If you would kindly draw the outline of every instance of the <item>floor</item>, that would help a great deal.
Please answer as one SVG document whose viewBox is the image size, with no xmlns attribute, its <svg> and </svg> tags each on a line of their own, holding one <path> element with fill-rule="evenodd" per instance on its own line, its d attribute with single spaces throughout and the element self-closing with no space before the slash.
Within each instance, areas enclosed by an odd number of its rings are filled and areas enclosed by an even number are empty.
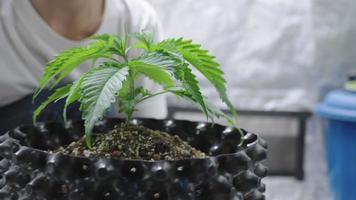
<svg viewBox="0 0 356 200">
<path fill-rule="evenodd" d="M 267 187 L 266 196 L 268 200 L 332 200 L 329 193 L 328 186 L 327 173 L 323 143 L 322 144 L 323 139 L 322 134 L 319 128 L 315 124 L 312 126 L 308 126 L 310 127 L 308 133 L 306 137 L 306 145 L 305 154 L 306 158 L 305 163 L 305 181 L 299 181 L 294 178 L 290 177 L 269 177 L 264 180 Z"/>
</svg>

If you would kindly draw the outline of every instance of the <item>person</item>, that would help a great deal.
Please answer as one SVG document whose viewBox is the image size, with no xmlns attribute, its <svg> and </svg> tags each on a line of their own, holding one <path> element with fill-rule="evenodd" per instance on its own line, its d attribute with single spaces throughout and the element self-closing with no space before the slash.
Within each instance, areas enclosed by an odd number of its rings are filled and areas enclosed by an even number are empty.
<svg viewBox="0 0 356 200">
<path fill-rule="evenodd" d="M 86 38 L 95 34 L 123 34 L 132 32 L 149 31 L 154 33 L 156 41 L 161 38 L 161 28 L 159 19 L 153 8 L 145 0 L 18 0 L 0 0 L 0 126 L 0 134 L 21 124 L 28 124 L 32 122 L 32 113 L 39 104 L 43 100 L 49 95 L 50 91 L 43 92 L 36 102 L 32 104 L 32 97 L 47 62 L 62 51 L 71 47 L 87 44 Z M 135 117 L 147 117 L 164 118 L 167 113 L 166 101 L 164 96 L 158 96 L 139 105 Z M 62 113 L 63 101 L 49 106 L 39 120 L 60 120 Z M 73 81 L 89 68 L 89 63 L 85 63 L 72 73 L 67 81 Z M 152 90 L 157 90 L 158 86 L 149 80 L 143 79 L 139 83 Z M 77 104 L 69 109 L 70 117 L 75 119 L 80 118 Z"/>
</svg>

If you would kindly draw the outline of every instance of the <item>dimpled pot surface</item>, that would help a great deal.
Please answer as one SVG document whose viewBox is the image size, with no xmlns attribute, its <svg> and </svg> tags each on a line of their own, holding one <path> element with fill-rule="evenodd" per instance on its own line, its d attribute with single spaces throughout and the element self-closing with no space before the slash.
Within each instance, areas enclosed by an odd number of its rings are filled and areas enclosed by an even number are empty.
<svg viewBox="0 0 356 200">
<path fill-rule="evenodd" d="M 50 153 L 44 150 L 53 150 L 81 138 L 84 131 L 83 122 L 70 122 L 65 128 L 62 124 L 52 122 L 40 123 L 35 126 L 21 126 L 0 136 L 0 200 L 7 200 L 142 200 L 264 200 L 265 185 L 260 180 L 267 175 L 267 170 L 260 162 L 266 158 L 266 143 L 255 135 L 244 131 L 245 137 L 243 145 L 239 146 L 240 136 L 236 129 L 219 125 L 212 126 L 208 123 L 173 120 L 133 119 L 131 124 L 140 124 L 149 128 L 163 131 L 177 135 L 194 147 L 206 153 L 208 157 L 204 159 L 194 159 L 171 161 L 150 161 L 128 160 L 93 159 L 55 154 Z M 98 133 L 106 133 L 123 120 L 117 119 L 106 119 L 97 124 L 94 131 Z"/>
</svg>

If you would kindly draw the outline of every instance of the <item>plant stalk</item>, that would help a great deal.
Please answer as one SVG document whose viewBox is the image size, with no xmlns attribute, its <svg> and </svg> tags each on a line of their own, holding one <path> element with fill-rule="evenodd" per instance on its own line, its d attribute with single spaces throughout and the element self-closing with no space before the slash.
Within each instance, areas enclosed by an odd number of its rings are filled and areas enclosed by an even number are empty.
<svg viewBox="0 0 356 200">
<path fill-rule="evenodd" d="M 170 92 L 171 91 L 160 91 L 162 92 L 158 92 L 154 94 L 149 95 L 135 102 L 137 104 L 142 102 L 146 100 L 155 96 L 156 96 Z"/>
<path fill-rule="evenodd" d="M 130 68 L 129 73 L 129 77 L 128 75 L 129 82 L 130 94 L 129 94 L 131 101 L 134 101 L 135 97 L 135 88 L 134 75 L 132 70 Z M 126 123 L 125 125 L 127 126 L 129 125 L 129 121 L 131 120 L 134 109 L 134 105 L 126 114 L 127 114 Z"/>
</svg>

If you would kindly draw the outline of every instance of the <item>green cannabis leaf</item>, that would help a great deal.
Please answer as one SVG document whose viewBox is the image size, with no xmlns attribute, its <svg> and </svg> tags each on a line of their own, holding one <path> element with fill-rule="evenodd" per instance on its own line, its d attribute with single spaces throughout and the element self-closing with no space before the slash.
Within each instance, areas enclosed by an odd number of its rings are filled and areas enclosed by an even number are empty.
<svg viewBox="0 0 356 200">
<path fill-rule="evenodd" d="M 132 33 L 123 37 L 107 34 L 97 35 L 90 38 L 92 41 L 89 45 L 81 47 L 75 47 L 64 51 L 47 64 L 35 94 L 34 99 L 45 87 L 54 88 L 77 67 L 82 63 L 88 60 L 93 60 L 93 67 L 73 83 L 58 89 L 41 104 L 34 113 L 33 117 L 34 123 L 40 114 L 50 103 L 66 98 L 63 115 L 66 121 L 66 110 L 69 105 L 79 101 L 81 114 L 85 124 L 85 133 L 87 146 L 91 148 L 91 138 L 94 126 L 99 121 L 114 102 L 119 102 L 119 112 L 123 112 L 129 122 L 137 104 L 152 97 L 166 93 L 170 93 L 188 100 L 199 106 L 204 114 L 212 121 L 216 118 L 223 117 L 231 124 L 236 126 L 235 121 L 212 104 L 208 102 L 201 92 L 198 80 L 192 70 L 194 68 L 202 74 L 216 89 L 221 99 L 228 107 L 232 115 L 236 116 L 235 109 L 228 98 L 226 92 L 226 83 L 221 69 L 214 56 L 210 55 L 208 51 L 190 40 L 178 39 L 168 39 L 155 44 L 152 33 Z M 163 87 L 161 91 L 153 93 L 142 86 L 136 86 L 134 81 L 142 77 L 146 77 Z M 136 57 L 129 59 L 129 52 L 134 49 L 138 49 L 142 52 Z M 132 45 L 128 44 L 129 39 L 136 42 Z M 99 64 L 95 64 L 98 59 L 102 60 Z"/>
<path fill-rule="evenodd" d="M 99 67 L 95 68 L 83 78 L 82 89 L 81 109 L 82 113 L 82 117 L 85 121 L 85 133 L 87 136 L 87 144 L 90 144 L 89 139 L 93 128 L 96 122 L 103 117 L 105 113 L 111 104 L 115 102 L 116 94 L 122 87 L 122 83 L 126 78 L 129 72 L 129 68 L 127 67 L 120 68 L 112 67 Z"/>
<path fill-rule="evenodd" d="M 39 82 L 39 86 L 35 94 L 35 98 L 46 86 L 50 86 L 52 88 L 62 81 L 72 71 L 82 63 L 87 60 L 92 59 L 103 57 L 109 57 L 112 55 L 111 50 L 111 45 L 107 42 L 99 40 L 95 42 L 86 47 L 77 47 L 69 49 L 63 52 L 59 55 L 53 60 L 47 64 L 43 75 Z"/>
<path fill-rule="evenodd" d="M 205 76 L 217 90 L 222 100 L 229 108 L 233 115 L 237 115 L 234 107 L 228 98 L 226 91 L 226 82 L 223 76 L 223 72 L 220 68 L 220 64 L 216 61 L 214 56 L 210 55 L 208 51 L 201 48 L 201 45 L 195 44 L 190 40 L 185 40 L 181 38 L 179 39 L 168 39 L 161 42 L 157 44 L 156 49 L 160 49 L 173 52 L 179 52 L 184 58 L 188 62 Z"/>
<path fill-rule="evenodd" d="M 52 94 L 43 102 L 42 103 L 35 111 L 33 115 L 33 120 L 34 124 L 36 122 L 38 117 L 45 108 L 51 103 L 57 101 L 66 97 L 67 97 L 71 87 L 71 85 L 69 85 L 59 88 Z"/>
</svg>

